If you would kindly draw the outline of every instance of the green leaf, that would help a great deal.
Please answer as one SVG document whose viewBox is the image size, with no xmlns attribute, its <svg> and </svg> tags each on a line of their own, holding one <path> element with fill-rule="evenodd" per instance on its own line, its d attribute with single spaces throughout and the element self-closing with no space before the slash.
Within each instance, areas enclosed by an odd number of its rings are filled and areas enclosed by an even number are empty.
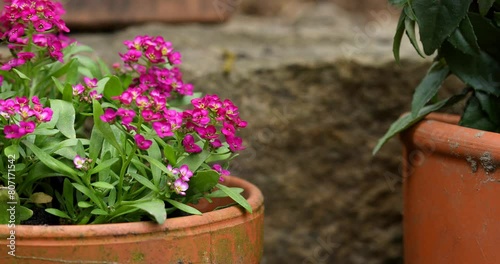
<svg viewBox="0 0 500 264">
<path fill-rule="evenodd" d="M 445 79 L 449 73 L 449 69 L 443 60 L 439 60 L 434 62 L 424 78 L 416 88 L 413 96 L 412 107 L 412 115 L 413 117 L 417 116 L 420 110 L 436 95 Z"/>
<path fill-rule="evenodd" d="M 500 96 L 500 89 L 498 89 L 500 81 L 500 64 L 488 54 L 484 52 L 480 52 L 480 54 L 476 56 L 472 56 L 467 54 L 464 54 L 460 51 L 456 49 L 450 44 L 446 42 L 443 46 L 442 53 L 443 56 L 447 62 L 452 73 L 453 73 L 465 83 L 468 84 L 476 89 L 492 94 L 496 96 Z"/>
<path fill-rule="evenodd" d="M 94 209 L 91 212 L 91 214 L 98 215 L 108 215 L 110 214 L 106 211 L 98 208 Z"/>
<path fill-rule="evenodd" d="M 202 152 L 195 154 L 191 154 L 178 162 L 177 167 L 179 167 L 184 164 L 188 166 L 190 170 L 194 172 L 195 171 L 205 162 L 210 155 L 210 151 L 206 150 L 203 150 Z"/>
<path fill-rule="evenodd" d="M 477 99 L 481 106 L 481 108 L 489 118 L 492 122 L 496 124 L 497 129 L 493 130 L 488 130 L 491 131 L 496 131 L 498 130 L 498 126 L 500 123 L 500 98 L 496 96 L 482 92 L 483 91 L 475 91 L 474 95 Z"/>
<path fill-rule="evenodd" d="M 52 202 L 53 198 L 53 197 L 42 192 L 38 192 L 31 194 L 31 196 L 29 197 L 29 201 L 34 203 L 37 204 L 44 204 Z"/>
<path fill-rule="evenodd" d="M 16 206 L 16 214 L 18 215 L 18 219 L 16 219 L 16 221 L 19 220 L 19 222 L 27 220 L 33 216 L 33 211 L 30 209 L 26 207 L 22 206 L 18 206 L 17 208 Z"/>
<path fill-rule="evenodd" d="M 18 160 L 20 155 L 19 154 L 19 145 L 15 144 L 9 146 L 4 149 L 4 155 L 7 157 L 14 157 L 15 160 Z"/>
<path fill-rule="evenodd" d="M 466 127 L 474 128 L 487 131 L 496 131 L 498 126 L 489 118 L 487 113 L 484 111 L 480 101 L 476 96 L 471 96 L 468 101 L 461 118 L 459 125 Z"/>
<path fill-rule="evenodd" d="M 219 177 L 220 177 L 218 173 L 212 170 L 208 171 L 200 171 L 195 174 L 190 180 L 189 183 L 189 187 L 187 191 L 186 192 L 187 196 L 191 196 L 193 195 L 207 192 L 211 190 L 216 186 L 219 181 Z"/>
<path fill-rule="evenodd" d="M 478 0 L 479 10 L 481 15 L 484 16 L 485 16 L 493 5 L 495 1 L 496 0 Z"/>
<path fill-rule="evenodd" d="M 224 192 L 221 190 L 217 190 L 209 194 L 205 195 L 205 197 L 212 198 L 221 198 L 228 197 L 228 195 Z M 233 187 L 229 187 L 235 192 L 241 194 L 244 190 L 243 188 Z"/>
<path fill-rule="evenodd" d="M 416 39 L 415 28 L 415 21 L 410 19 L 411 18 L 407 17 L 405 19 L 405 24 L 406 34 L 410 41 L 412 45 L 417 52 L 421 57 L 425 57 L 421 50 L 420 49 L 417 38 Z"/>
<path fill-rule="evenodd" d="M 500 37 L 500 24 L 495 25 L 489 18 L 483 17 L 478 14 L 474 13 L 469 13 L 469 19 L 474 29 L 478 44 L 483 51 L 487 53 L 497 61 L 500 61 L 500 49 L 498 48 L 498 44 Z"/>
<path fill-rule="evenodd" d="M 154 191 L 155 192 L 159 192 L 159 190 L 157 186 L 156 186 L 150 181 L 145 177 L 136 173 L 130 173 L 131 176 L 141 184 L 146 187 Z"/>
<path fill-rule="evenodd" d="M 111 100 L 112 97 L 121 95 L 122 94 L 124 90 L 123 89 L 122 84 L 119 78 L 115 76 L 111 76 L 109 80 L 105 83 L 103 94 L 106 99 Z"/>
<path fill-rule="evenodd" d="M 74 126 L 75 122 L 75 110 L 72 103 L 61 100 L 51 99 L 50 102 L 51 108 L 54 112 L 53 115 L 58 115 L 56 126 L 62 134 L 68 138 L 76 138 L 76 134 Z"/>
<path fill-rule="evenodd" d="M 108 143 L 109 143 L 114 147 L 121 153 L 119 154 L 123 154 L 123 149 L 116 139 L 116 138 L 109 124 L 104 122 L 100 119 L 100 116 L 104 114 L 104 112 L 101 106 L 98 101 L 94 100 L 93 101 L 94 123 L 94 125 Z"/>
<path fill-rule="evenodd" d="M 100 132 L 98 131 L 96 127 L 95 126 L 92 130 L 90 139 L 89 152 L 89 158 L 93 160 L 97 160 L 101 151 L 104 138 Z"/>
<path fill-rule="evenodd" d="M 64 87 L 63 94 L 63 100 L 71 103 L 73 99 L 73 89 L 71 84 L 67 83 Z"/>
<path fill-rule="evenodd" d="M 25 145 L 32 151 L 41 162 L 51 169 L 64 175 L 74 176 L 73 177 L 74 181 L 78 174 L 74 169 L 73 169 L 67 165 L 60 161 L 54 158 L 36 146 L 32 143 L 26 140 L 25 140 L 21 142 Z"/>
<path fill-rule="evenodd" d="M 419 25 L 420 37 L 424 50 L 425 54 L 429 55 L 433 54 L 435 50 L 439 48 L 443 42 L 458 26 L 460 22 L 466 15 L 472 0 L 442 0 L 438 1 L 434 0 L 421 0 L 417 1 L 409 1 L 415 13 L 418 25 Z"/>
<path fill-rule="evenodd" d="M 79 203 L 78 201 L 78 207 L 83 208 L 89 208 L 95 205 L 92 204 L 84 201 L 80 201 Z"/>
<path fill-rule="evenodd" d="M 120 158 L 116 158 L 118 157 L 114 158 L 100 162 L 99 165 L 90 170 L 88 173 L 90 175 L 98 173 L 104 170 L 109 168 L 115 163 L 120 160 Z"/>
<path fill-rule="evenodd" d="M 176 208 L 189 214 L 196 215 L 201 215 L 202 213 L 198 210 L 195 208 L 185 204 L 179 202 L 171 199 L 167 199 L 165 200 Z"/>
<path fill-rule="evenodd" d="M 106 182 L 94 182 L 92 183 L 91 184 L 91 185 L 98 188 L 109 189 L 113 189 L 116 187 L 111 184 Z"/>
<path fill-rule="evenodd" d="M 408 3 L 408 0 L 388 0 L 391 5 L 400 6 L 402 6 Z"/>
<path fill-rule="evenodd" d="M 470 55 L 477 56 L 480 50 L 474 30 L 468 16 L 466 16 L 455 30 L 448 39 L 449 42 L 458 49 L 465 53 Z"/>
<path fill-rule="evenodd" d="M 95 204 L 101 208 L 101 209 L 105 207 L 103 204 L 102 200 L 90 189 L 80 184 L 76 183 L 72 183 L 73 186 L 79 191 L 89 198 Z"/>
<path fill-rule="evenodd" d="M 252 209 L 249 203 L 248 202 L 241 194 L 230 188 L 221 184 L 218 184 L 215 186 L 225 193 L 230 197 L 236 202 L 244 208 L 249 212 L 252 213 Z"/>
<path fill-rule="evenodd" d="M 452 105 L 463 99 L 467 95 L 467 90 L 464 90 L 462 93 L 452 96 L 437 103 L 423 107 L 419 112 L 417 116 L 413 116 L 410 114 L 406 114 L 402 116 L 396 121 L 392 124 L 384 136 L 380 138 L 372 152 L 374 156 L 386 142 L 397 134 L 424 118 L 427 114 Z"/>
<path fill-rule="evenodd" d="M 168 170 L 166 166 L 158 160 L 145 155 L 139 155 L 139 156 L 147 161 L 152 165 L 151 167 L 155 166 L 154 167 L 158 168 L 165 173 L 169 175 L 173 173 L 169 170 Z"/>
<path fill-rule="evenodd" d="M 58 209 L 54 208 L 46 208 L 45 210 L 46 212 L 61 218 L 67 219 L 71 219 L 71 217 L 64 212 Z"/>
<path fill-rule="evenodd" d="M 149 157 L 156 160 L 162 160 L 162 156 L 161 151 L 157 143 L 153 139 L 152 144 L 148 150 L 147 151 Z M 151 167 L 151 168 L 153 179 L 153 181 L 155 185 L 159 185 L 159 183 L 161 179 L 161 169 L 155 166 Z"/>
<path fill-rule="evenodd" d="M 12 70 L 22 79 L 26 80 L 31 81 L 31 79 L 23 73 L 20 71 L 14 68 Z"/>
<path fill-rule="evenodd" d="M 146 202 L 142 202 L 129 205 L 136 208 L 137 208 L 146 212 L 152 216 L 153 216 L 155 221 L 159 224 L 163 224 L 165 221 L 167 216 L 166 215 L 165 206 L 164 201 L 158 199 L 154 199 Z"/>
<path fill-rule="evenodd" d="M 65 177 L 63 184 L 63 196 L 65 200 L 65 205 L 68 212 L 73 216 L 75 211 L 73 201 L 74 203 L 74 190 L 72 185 L 70 181 L 66 178 Z"/>
<path fill-rule="evenodd" d="M 401 41 L 405 31 L 405 24 L 404 22 L 406 18 L 406 15 L 403 11 L 400 16 L 393 42 L 393 51 L 394 57 L 397 63 L 399 63 L 400 59 L 400 53 Z"/>
</svg>

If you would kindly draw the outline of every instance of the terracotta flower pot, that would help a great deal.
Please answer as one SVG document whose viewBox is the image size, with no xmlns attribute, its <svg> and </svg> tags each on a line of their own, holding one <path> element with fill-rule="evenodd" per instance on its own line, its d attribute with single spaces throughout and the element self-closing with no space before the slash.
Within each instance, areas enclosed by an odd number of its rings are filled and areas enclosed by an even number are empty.
<svg viewBox="0 0 500 264">
<path fill-rule="evenodd" d="M 245 188 L 244 195 L 252 207 L 253 213 L 251 214 L 236 206 L 205 213 L 201 216 L 188 216 L 168 219 L 162 226 L 148 222 L 73 226 L 25 226 L 19 225 L 14 229 L 9 229 L 7 225 L 0 225 L 0 263 L 105 263 L 176 263 L 239 263 L 244 264 L 259 263 L 263 253 L 263 221 L 264 213 L 263 196 L 258 188 L 245 180 L 233 177 L 227 177 L 225 184 L 229 186 Z M 227 205 L 233 201 L 226 199 L 219 199 L 213 204 L 200 204 L 199 209 L 209 210 L 221 205 Z M 15 257 L 9 256 L 8 239 L 10 230 L 15 230 Z"/>
<path fill-rule="evenodd" d="M 500 173 L 496 171 L 500 156 L 500 134 L 457 126 L 458 116 L 439 114 L 433 114 L 400 135 L 404 146 L 404 178 L 403 182 L 404 194 L 404 256 L 406 264 L 475 264 L 500 263 Z"/>
</svg>

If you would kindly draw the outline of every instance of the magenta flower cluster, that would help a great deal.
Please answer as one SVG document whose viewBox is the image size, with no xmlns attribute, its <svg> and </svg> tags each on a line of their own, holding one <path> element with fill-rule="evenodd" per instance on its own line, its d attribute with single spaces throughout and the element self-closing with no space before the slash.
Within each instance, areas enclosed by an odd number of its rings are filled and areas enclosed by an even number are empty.
<svg viewBox="0 0 500 264">
<path fill-rule="evenodd" d="M 73 88 L 73 96 L 77 97 L 81 101 L 88 102 L 86 103 L 91 103 L 93 99 L 95 100 L 99 100 L 102 98 L 102 94 L 98 93 L 96 89 L 97 87 L 98 80 L 95 78 L 92 79 L 87 77 L 84 77 L 84 85 L 80 84 L 75 85 L 71 88 Z"/>
<path fill-rule="evenodd" d="M 4 100 L 0 99 L 0 117 L 6 119 L 10 124 L 4 126 L 4 134 L 6 139 L 13 139 L 20 138 L 28 134 L 33 132 L 38 124 L 48 122 L 52 119 L 53 111 L 49 107 L 44 108 L 40 102 L 39 97 L 34 97 L 30 100 L 25 97 L 15 97 L 17 98 Z"/>
<path fill-rule="evenodd" d="M 183 134 L 182 143 L 187 153 L 197 153 L 202 151 L 202 147 L 197 144 L 198 138 L 207 141 L 212 148 L 216 149 L 222 146 L 221 135 L 227 142 L 231 151 L 237 151 L 243 149 L 241 139 L 235 135 L 237 130 L 246 126 L 246 122 L 239 117 L 238 108 L 229 100 L 221 101 L 217 95 L 208 95 L 203 98 L 192 100 L 193 109 L 180 112 L 169 107 L 169 101 L 181 96 L 193 95 L 193 85 L 182 82 L 182 74 L 178 68 L 165 67 L 181 63 L 181 55 L 173 49 L 172 44 L 161 37 L 140 36 L 131 41 L 125 41 L 128 51 L 120 56 L 126 65 L 125 71 L 136 71 L 139 75 L 122 94 L 113 98 L 121 103 L 119 109 L 107 108 L 101 118 L 104 122 L 113 123 L 118 121 L 129 131 L 136 131 L 137 133 L 134 137 L 137 147 L 142 150 L 147 150 L 153 143 L 138 131 L 138 124 L 149 124 L 160 138 L 173 137 L 176 130 Z"/>
<path fill-rule="evenodd" d="M 23 46 L 35 44 L 35 47 L 46 49 L 49 56 L 62 62 L 63 52 L 60 50 L 67 45 L 67 39 L 54 33 L 61 32 L 70 32 L 61 17 L 65 11 L 60 3 L 47 0 L 5 0 L 4 10 L 0 16 L 0 25 L 1 29 L 0 38 L 9 41 L 9 49 L 14 50 L 20 50 Z M 30 59 L 35 55 L 27 54 L 28 58 L 21 58 L 21 54 L 18 54 L 17 58 L 14 58 L 6 64 L 15 67 L 23 64 Z M 27 37 L 27 33 L 31 33 L 32 38 Z"/>
</svg>

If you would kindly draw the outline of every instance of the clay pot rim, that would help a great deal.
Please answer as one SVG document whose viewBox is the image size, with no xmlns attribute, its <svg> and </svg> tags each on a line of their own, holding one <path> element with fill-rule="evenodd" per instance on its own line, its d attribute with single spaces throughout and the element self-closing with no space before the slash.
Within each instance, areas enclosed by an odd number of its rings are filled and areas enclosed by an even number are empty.
<svg viewBox="0 0 500 264">
<path fill-rule="evenodd" d="M 491 132 L 460 126 L 458 124 L 460 116 L 454 114 L 438 113 L 431 113 L 422 120 L 400 134 L 401 140 L 413 145 L 417 149 L 425 154 L 440 153 L 452 154 L 457 157 L 484 157 L 487 151 L 491 156 L 500 157 L 500 133 Z"/>
<path fill-rule="evenodd" d="M 126 236 L 132 234 L 140 235 L 165 231 L 172 232 L 184 230 L 186 228 L 196 229 L 198 227 L 202 228 L 215 222 L 230 222 L 235 219 L 243 217 L 250 219 L 257 217 L 264 212 L 264 198 L 260 189 L 250 182 L 234 176 L 226 176 L 224 184 L 231 187 L 239 187 L 245 189 L 244 194 L 254 213 L 248 213 L 242 208 L 236 205 L 214 211 L 203 213 L 203 215 L 193 215 L 173 218 L 169 218 L 161 225 L 151 222 L 114 223 L 89 225 L 51 225 L 47 226 L 33 225 L 15 225 L 16 234 L 27 236 L 31 238 L 52 238 L 56 237 L 75 238 L 81 238 L 82 234 L 91 233 L 93 237 L 100 236 Z M 12 229 L 8 228 L 8 225 L 0 225 L 0 234 L 8 234 Z"/>
</svg>

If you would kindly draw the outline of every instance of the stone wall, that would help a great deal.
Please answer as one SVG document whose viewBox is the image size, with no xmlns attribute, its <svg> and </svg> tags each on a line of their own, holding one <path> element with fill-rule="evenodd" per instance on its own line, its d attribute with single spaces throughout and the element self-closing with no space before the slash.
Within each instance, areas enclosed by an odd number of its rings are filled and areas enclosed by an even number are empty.
<svg viewBox="0 0 500 264">
<path fill-rule="evenodd" d="M 417 57 L 406 41 L 401 51 L 403 60 L 399 66 L 392 59 L 392 37 L 396 24 L 394 10 L 382 8 L 371 14 L 370 22 L 356 15 L 345 13 L 333 4 L 319 4 L 300 10 L 300 15 L 266 18 L 237 15 L 227 24 L 213 25 L 172 25 L 152 24 L 132 27 L 113 33 L 73 35 L 80 41 L 96 48 L 97 52 L 109 63 L 118 60 L 117 50 L 123 51 L 122 42 L 139 34 L 161 34 L 184 53 L 185 78 L 194 83 L 197 90 L 209 93 L 218 93 L 235 101 L 240 107 L 241 116 L 250 123 L 243 135 L 247 149 L 233 164 L 232 173 L 249 180 L 261 188 L 266 198 L 265 251 L 263 263 L 331 263 L 378 264 L 401 263 L 402 249 L 400 167 L 400 147 L 397 140 L 390 141 L 375 158 L 371 154 L 371 150 L 393 120 L 408 109 L 413 89 L 428 67 L 428 61 Z"/>
</svg>

